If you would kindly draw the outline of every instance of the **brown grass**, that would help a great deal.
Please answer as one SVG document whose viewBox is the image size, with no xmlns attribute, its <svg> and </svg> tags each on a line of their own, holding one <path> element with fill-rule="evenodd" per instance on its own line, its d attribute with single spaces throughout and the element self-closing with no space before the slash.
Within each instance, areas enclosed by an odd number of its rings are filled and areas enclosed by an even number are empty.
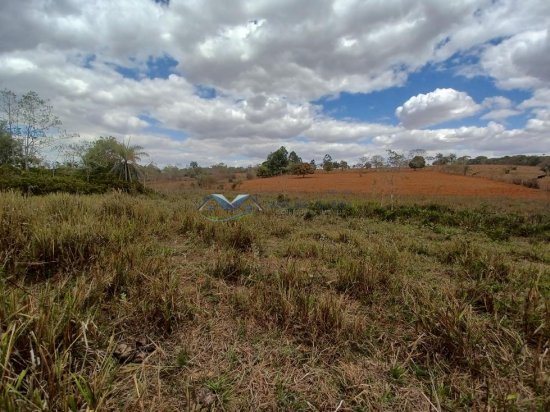
<svg viewBox="0 0 550 412">
<path fill-rule="evenodd" d="M 533 210 L 498 207 L 483 209 L 428 205 L 371 204 L 356 197 L 348 215 L 340 206 L 318 212 L 306 202 L 304 209 L 273 208 L 230 223 L 212 223 L 195 211 L 202 194 L 161 198 L 133 197 L 115 193 L 102 196 L 53 195 L 27 198 L 13 193 L 1 193 L 0 206 L 0 410 L 338 410 L 546 410 L 550 405 L 549 359 L 550 331 L 550 217 L 544 205 L 531 201 Z M 526 223 L 511 236 L 499 233 L 513 227 L 524 218 Z M 451 219 L 458 213 L 477 225 Z M 497 227 L 483 227 L 487 214 Z M 263 205 L 277 199 L 262 198 Z"/>
</svg>

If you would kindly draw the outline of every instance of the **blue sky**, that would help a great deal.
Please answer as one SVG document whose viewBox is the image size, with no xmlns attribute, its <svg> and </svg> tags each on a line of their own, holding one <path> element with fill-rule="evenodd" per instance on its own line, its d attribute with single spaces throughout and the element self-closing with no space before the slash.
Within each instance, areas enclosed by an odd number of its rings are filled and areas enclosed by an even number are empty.
<svg viewBox="0 0 550 412">
<path fill-rule="evenodd" d="M 21 3 L 17 0 L 3 0 L 0 16 L 0 86 L 23 94 L 31 88 L 50 101 L 66 130 L 88 141 L 107 134 L 142 145 L 156 164 L 218 163 L 253 164 L 261 162 L 272 151 L 284 144 L 304 158 L 321 159 L 325 154 L 354 163 L 358 157 L 385 153 L 389 149 L 405 152 L 417 148 L 460 155 L 538 154 L 550 151 L 550 2 L 541 0 L 464 0 L 456 3 L 442 0 L 368 2 L 357 0 L 316 0 L 314 8 L 305 0 L 273 1 L 235 0 L 230 3 L 214 1 L 99 0 L 92 4 L 86 1 Z"/>
</svg>

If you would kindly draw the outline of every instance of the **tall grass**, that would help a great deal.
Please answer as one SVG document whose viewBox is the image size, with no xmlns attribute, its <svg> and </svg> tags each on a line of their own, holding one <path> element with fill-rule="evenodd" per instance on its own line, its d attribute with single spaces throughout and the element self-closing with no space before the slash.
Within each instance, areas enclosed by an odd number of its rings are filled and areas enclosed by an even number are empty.
<svg viewBox="0 0 550 412">
<path fill-rule="evenodd" d="M 537 210 L 466 207 L 429 203 L 387 205 L 358 199 L 337 202 L 281 199 L 283 205 L 233 222 L 213 223 L 195 211 L 201 193 L 170 197 L 134 196 L 119 193 L 85 196 L 61 194 L 32 197 L 0 192 L 0 410 L 190 410 L 200 408 L 234 410 L 275 409 L 344 410 L 459 409 L 544 410 L 550 407 L 550 357 L 550 248 L 548 244 L 550 217 L 544 207 Z"/>
</svg>

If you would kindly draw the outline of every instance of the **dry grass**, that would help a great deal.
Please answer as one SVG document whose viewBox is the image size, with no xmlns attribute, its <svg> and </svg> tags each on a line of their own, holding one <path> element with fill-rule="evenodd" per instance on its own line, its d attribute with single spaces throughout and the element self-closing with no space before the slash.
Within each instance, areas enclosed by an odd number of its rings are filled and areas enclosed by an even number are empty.
<svg viewBox="0 0 550 412">
<path fill-rule="evenodd" d="M 0 193 L 0 410 L 342 410 L 544 410 L 550 408 L 550 245 L 550 217 L 543 204 L 531 203 L 529 209 L 501 203 L 464 207 L 382 199 L 377 204 L 352 197 L 346 201 L 297 204 L 286 197 L 260 199 L 268 210 L 230 223 L 212 223 L 195 212 L 201 193 L 155 198 L 133 197 L 116 193 L 102 196 L 53 195 L 27 198 L 11 193 Z"/>
</svg>

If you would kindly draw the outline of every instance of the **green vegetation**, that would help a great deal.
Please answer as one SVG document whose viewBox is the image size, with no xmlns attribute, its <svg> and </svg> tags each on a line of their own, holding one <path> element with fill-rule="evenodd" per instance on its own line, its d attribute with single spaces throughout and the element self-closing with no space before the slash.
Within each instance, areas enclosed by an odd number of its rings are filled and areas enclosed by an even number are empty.
<svg viewBox="0 0 550 412">
<path fill-rule="evenodd" d="M 423 156 L 417 156 L 419 155 L 415 156 L 414 156 L 409 163 L 409 167 L 415 170 L 423 168 L 427 165 Z"/>
<path fill-rule="evenodd" d="M 310 163 L 293 163 L 290 168 L 290 172 L 294 175 L 299 175 L 303 177 L 308 174 L 314 174 L 315 169 L 314 168 Z"/>
<path fill-rule="evenodd" d="M 549 359 L 547 355 L 550 335 L 550 215 L 544 203 L 531 202 L 528 208 L 499 204 L 468 206 L 356 200 L 259 198 L 266 210 L 235 222 L 216 225 L 195 211 L 203 192 L 174 197 L 131 196 L 121 193 L 98 195 L 51 194 L 29 198 L 14 192 L 0 193 L 0 409 L 8 411 L 31 410 L 194 410 L 203 409 L 255 410 L 259 409 L 344 410 L 430 410 L 546 410 L 550 406 Z"/>
</svg>

